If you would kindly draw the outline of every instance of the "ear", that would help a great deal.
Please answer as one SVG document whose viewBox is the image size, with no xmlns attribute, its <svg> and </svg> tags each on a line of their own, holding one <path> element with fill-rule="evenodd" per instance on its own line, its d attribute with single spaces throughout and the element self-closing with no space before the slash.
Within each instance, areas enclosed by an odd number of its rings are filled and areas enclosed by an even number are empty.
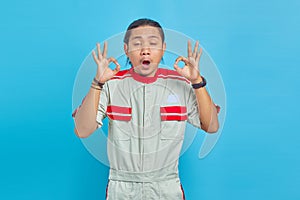
<svg viewBox="0 0 300 200">
<path fill-rule="evenodd" d="M 163 46 L 163 56 L 166 49 L 166 43 L 164 41 Z"/>
<path fill-rule="evenodd" d="M 127 57 L 128 57 L 128 46 L 125 42 L 124 44 L 124 51 Z"/>
</svg>

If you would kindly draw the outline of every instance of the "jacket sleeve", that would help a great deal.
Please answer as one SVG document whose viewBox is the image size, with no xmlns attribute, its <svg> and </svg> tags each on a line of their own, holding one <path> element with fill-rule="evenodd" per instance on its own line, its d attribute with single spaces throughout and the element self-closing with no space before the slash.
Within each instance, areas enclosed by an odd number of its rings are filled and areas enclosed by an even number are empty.
<svg viewBox="0 0 300 200">
<path fill-rule="evenodd" d="M 188 120 L 187 118 L 188 123 L 189 123 L 198 128 L 201 128 L 201 123 L 199 118 L 199 114 L 197 101 L 196 96 L 193 90 L 192 86 L 187 84 L 187 90 L 186 88 L 187 94 L 186 93 L 187 100 L 186 104 L 187 108 Z"/>
<path fill-rule="evenodd" d="M 98 128 L 102 127 L 103 123 L 102 121 L 106 118 L 106 111 L 109 99 L 109 94 L 108 83 L 104 84 L 104 85 L 102 90 L 101 90 L 97 113 L 96 120 L 98 124 Z"/>
</svg>

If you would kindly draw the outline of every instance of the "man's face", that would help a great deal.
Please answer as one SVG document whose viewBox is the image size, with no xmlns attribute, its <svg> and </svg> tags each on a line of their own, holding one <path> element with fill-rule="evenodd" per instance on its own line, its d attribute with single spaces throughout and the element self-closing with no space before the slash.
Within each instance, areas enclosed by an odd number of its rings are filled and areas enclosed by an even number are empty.
<svg viewBox="0 0 300 200">
<path fill-rule="evenodd" d="M 135 72 L 143 76 L 148 77 L 153 77 L 157 70 L 159 64 L 163 56 L 165 48 L 165 43 L 162 42 L 162 39 L 158 28 L 150 26 L 143 26 L 130 30 L 131 32 L 129 39 L 128 44 L 124 44 L 124 49 L 126 54 L 129 58 L 131 62 Z"/>
</svg>

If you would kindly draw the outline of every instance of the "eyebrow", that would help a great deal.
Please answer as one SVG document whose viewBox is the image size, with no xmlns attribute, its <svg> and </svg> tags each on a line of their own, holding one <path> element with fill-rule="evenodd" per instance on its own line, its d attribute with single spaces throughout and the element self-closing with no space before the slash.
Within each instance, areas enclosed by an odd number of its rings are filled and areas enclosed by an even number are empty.
<svg viewBox="0 0 300 200">
<path fill-rule="evenodd" d="M 142 36 L 134 36 L 132 39 L 132 40 L 137 39 L 142 39 Z M 154 35 L 151 35 L 147 38 L 155 38 L 159 39 L 159 37 Z"/>
</svg>

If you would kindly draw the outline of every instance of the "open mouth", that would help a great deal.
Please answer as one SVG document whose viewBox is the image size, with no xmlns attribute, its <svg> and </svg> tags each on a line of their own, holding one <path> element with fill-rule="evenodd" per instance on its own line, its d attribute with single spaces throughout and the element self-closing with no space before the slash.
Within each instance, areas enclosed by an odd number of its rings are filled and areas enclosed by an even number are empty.
<svg viewBox="0 0 300 200">
<path fill-rule="evenodd" d="M 146 66 L 150 65 L 150 61 L 148 60 L 143 60 L 142 63 L 144 65 L 148 65 Z"/>
</svg>

